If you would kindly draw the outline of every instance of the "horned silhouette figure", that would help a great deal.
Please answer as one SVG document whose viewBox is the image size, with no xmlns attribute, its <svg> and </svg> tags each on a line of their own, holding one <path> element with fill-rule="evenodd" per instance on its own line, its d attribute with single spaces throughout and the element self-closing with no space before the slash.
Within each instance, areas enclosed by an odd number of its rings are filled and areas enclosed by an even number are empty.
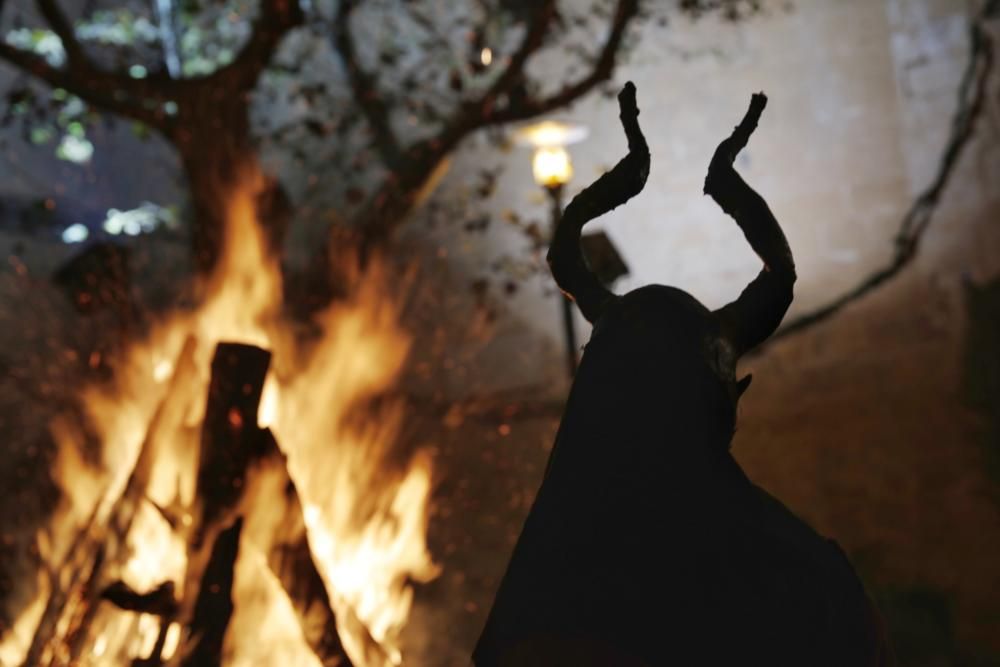
<svg viewBox="0 0 1000 667">
<path fill-rule="evenodd" d="M 894 663 L 880 618 L 844 553 L 747 478 L 730 453 L 738 400 L 751 379 L 736 380 L 737 360 L 775 331 L 792 300 L 795 267 L 785 236 L 765 201 L 737 173 L 732 164 L 756 127 L 767 99 L 756 93 L 742 121 L 716 149 L 703 188 L 739 226 L 765 266 L 734 302 L 712 312 L 683 290 L 651 284 L 619 297 L 604 287 L 587 266 L 580 249 L 580 231 L 587 222 L 626 202 L 645 187 L 651 155 L 639 126 L 634 84 L 628 83 L 619 95 L 620 117 L 628 142 L 628 155 L 568 204 L 547 255 L 555 279 L 594 326 L 577 373 L 543 480 L 472 658 L 478 667 L 550 665 L 716 665 L 821 666 L 887 665 Z"/>
</svg>

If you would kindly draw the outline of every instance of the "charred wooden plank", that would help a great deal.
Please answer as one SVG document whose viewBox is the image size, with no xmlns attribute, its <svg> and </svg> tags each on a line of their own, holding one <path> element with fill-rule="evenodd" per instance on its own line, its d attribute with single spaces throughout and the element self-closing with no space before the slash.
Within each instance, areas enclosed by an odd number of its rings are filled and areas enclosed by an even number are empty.
<svg viewBox="0 0 1000 667">
<path fill-rule="evenodd" d="M 95 508 L 67 551 L 65 559 L 52 571 L 52 592 L 23 664 L 27 666 L 50 664 L 52 660 L 42 660 L 45 655 L 53 656 L 60 651 L 69 651 L 69 659 L 78 659 L 86 643 L 89 628 L 95 613 L 105 563 L 116 562 L 117 553 L 109 546 L 122 547 L 138 507 L 147 490 L 150 473 L 157 457 L 158 434 L 169 430 L 182 419 L 186 404 L 185 398 L 195 374 L 193 359 L 194 339 L 188 339 L 178 357 L 175 371 L 163 400 L 155 411 L 143 440 L 138 458 L 123 492 L 117 499 L 106 521 L 98 514 L 99 504 Z M 72 602 L 76 605 L 71 633 L 63 637 L 56 636 L 56 625 L 69 611 L 66 606 Z"/>
<path fill-rule="evenodd" d="M 288 473 L 287 462 L 273 438 L 271 438 L 271 455 L 277 464 L 273 467 L 284 475 L 284 517 L 267 553 L 267 563 L 289 596 L 307 642 L 324 667 L 351 667 L 352 663 L 345 650 L 338 631 L 336 614 L 309 545 L 302 502 L 294 482 Z M 372 639 L 365 644 L 376 647 L 377 643 Z"/>
<path fill-rule="evenodd" d="M 99 607 L 100 590 L 104 582 L 104 565 L 118 562 L 123 550 L 127 548 L 127 538 L 140 505 L 146 496 L 152 471 L 160 454 L 165 434 L 173 434 L 182 422 L 189 404 L 187 398 L 197 378 L 194 356 L 197 341 L 190 336 L 185 342 L 177 358 L 174 371 L 163 399 L 153 416 L 143 440 L 138 457 L 123 491 L 115 503 L 105 524 L 91 536 L 88 545 L 106 556 L 92 568 L 82 588 L 81 598 L 83 602 L 82 614 L 68 639 L 71 660 L 80 660 L 90 641 L 90 628 Z M 80 553 L 88 553 L 85 547 Z"/>
<path fill-rule="evenodd" d="M 220 532 L 215 540 L 209 560 L 201 580 L 192 618 L 189 624 L 189 630 L 194 642 L 182 663 L 185 667 L 221 664 L 224 637 L 234 608 L 232 593 L 235 563 L 238 556 L 243 519 L 239 517 L 233 524 Z"/>
<path fill-rule="evenodd" d="M 302 506 L 287 469 L 287 463 L 270 430 L 257 428 L 257 414 L 270 357 L 267 351 L 249 345 L 224 343 L 218 346 L 212 365 L 212 376 L 203 424 L 196 496 L 204 503 L 196 536 L 191 544 L 188 581 L 192 582 L 200 568 L 205 567 L 199 590 L 206 585 L 231 591 L 232 563 L 228 567 L 229 579 L 219 579 L 221 573 L 210 575 L 212 557 L 203 567 L 205 546 L 215 539 L 216 549 L 220 540 L 232 539 L 220 526 L 225 521 L 252 508 L 252 501 L 246 497 L 249 478 L 253 470 L 268 466 L 272 461 L 285 477 L 287 515 L 281 526 L 286 540 L 275 539 L 268 556 L 268 563 L 288 593 L 308 644 L 325 667 L 352 667 L 337 630 L 337 619 L 324 584 L 309 549 Z M 220 643 L 232 610 L 200 616 L 198 603 L 186 613 L 187 636 L 198 644 L 185 646 L 184 655 L 199 655 L 199 662 L 185 657 L 184 665 L 204 664 L 215 652 L 214 639 L 206 640 L 207 633 L 215 633 Z M 216 617 L 224 617 L 224 625 L 216 621 Z M 199 592 L 199 600 L 207 593 Z"/>
<path fill-rule="evenodd" d="M 150 591 L 142 593 L 136 591 L 123 581 L 118 580 L 101 591 L 101 597 L 122 609 L 161 616 L 171 615 L 176 612 L 177 605 L 174 593 L 174 584 L 171 580 L 164 582 Z"/>
<path fill-rule="evenodd" d="M 201 448 L 197 480 L 196 495 L 203 504 L 201 520 L 194 541 L 194 548 L 199 548 L 208 533 L 236 507 L 242 497 L 248 469 L 251 463 L 262 458 L 269 452 L 268 440 L 263 431 L 257 427 L 257 413 L 271 354 L 267 351 L 251 345 L 235 343 L 219 343 L 212 361 L 212 372 L 201 435 Z"/>
<path fill-rule="evenodd" d="M 239 548 L 239 534 L 243 523 L 238 509 L 245 495 L 247 477 L 251 464 L 269 453 L 267 433 L 257 427 L 257 412 L 271 356 L 268 351 L 252 345 L 237 343 L 220 343 L 216 348 L 211 367 L 211 375 L 201 432 L 196 491 L 200 506 L 188 544 L 185 596 L 179 603 L 176 618 L 164 617 L 161 622 L 161 641 L 170 622 L 177 620 L 185 629 L 185 640 L 181 649 L 169 665 L 219 664 L 210 656 L 221 653 L 223 640 L 232 612 L 231 591 L 234 565 Z"/>
</svg>

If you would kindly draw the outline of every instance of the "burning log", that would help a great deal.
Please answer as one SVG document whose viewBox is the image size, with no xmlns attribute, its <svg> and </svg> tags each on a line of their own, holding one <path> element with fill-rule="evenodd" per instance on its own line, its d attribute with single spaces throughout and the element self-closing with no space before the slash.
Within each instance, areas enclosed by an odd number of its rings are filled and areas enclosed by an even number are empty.
<svg viewBox="0 0 1000 667">
<path fill-rule="evenodd" d="M 98 609 L 98 602 L 101 597 L 125 609 L 118 601 L 124 601 L 131 594 L 132 604 L 145 604 L 166 609 L 168 605 L 177 607 L 167 602 L 166 595 L 173 596 L 173 582 L 167 582 L 146 593 L 136 593 L 123 582 L 118 581 L 98 593 L 100 582 L 104 580 L 104 565 L 118 560 L 126 550 L 127 539 L 142 501 L 148 502 L 147 494 L 154 465 L 163 451 L 164 441 L 175 432 L 182 421 L 187 402 L 186 398 L 196 384 L 197 374 L 194 362 L 195 340 L 191 336 L 185 340 L 176 362 L 176 366 L 164 398 L 155 412 L 141 446 L 139 455 L 126 483 L 125 489 L 117 500 L 103 529 L 94 533 L 89 544 L 104 554 L 110 543 L 114 548 L 114 552 L 97 562 L 87 578 L 80 598 L 84 607 L 84 612 L 74 634 L 68 638 L 72 659 L 80 659 L 86 647 L 90 628 Z M 162 609 L 158 611 L 151 608 L 148 613 L 165 613 Z"/>
<path fill-rule="evenodd" d="M 289 596 L 307 642 L 325 667 L 349 667 L 351 663 L 347 657 L 337 627 L 337 620 L 324 582 L 315 563 L 308 541 L 303 507 L 294 483 L 288 475 L 285 458 L 273 440 L 272 460 L 280 465 L 272 466 L 284 491 L 285 509 L 267 553 L 267 564 Z M 356 618 L 341 619 L 364 633 L 368 640 L 362 648 L 369 654 L 371 664 L 385 664 L 388 658 Z"/>
<path fill-rule="evenodd" d="M 158 664 L 170 623 L 179 622 L 187 629 L 187 643 L 176 655 L 186 665 L 197 659 L 200 664 L 218 664 L 226 628 L 232 611 L 230 595 L 233 565 L 238 554 L 241 523 L 236 511 L 243 494 L 247 473 L 252 461 L 260 459 L 264 433 L 256 427 L 256 414 L 271 354 L 254 346 L 222 342 L 217 348 L 212 363 L 212 373 L 202 427 L 196 491 L 201 504 L 198 518 L 186 517 L 188 526 L 180 525 L 188 546 L 185 598 L 173 605 L 164 605 L 159 634 L 147 664 Z M 155 446 L 144 446 L 120 506 L 136 502 L 155 461 Z M 104 592 L 103 597 L 127 609 L 122 603 L 148 605 L 158 600 L 154 593 L 138 594 L 122 592 L 123 583 L 118 582 Z M 169 584 L 163 583 L 154 590 L 161 591 Z M 157 506 L 162 516 L 170 513 Z M 167 520 L 175 530 L 178 522 Z"/>
<path fill-rule="evenodd" d="M 253 183 L 227 201 L 227 250 L 199 306 L 153 323 L 143 340 L 130 341 L 112 367 L 113 381 L 81 388 L 81 405 L 101 446 L 99 467 L 79 457 L 88 439 L 72 425 L 53 424 L 60 455 L 54 474 L 67 500 L 52 517 L 52 530 L 41 560 L 51 576 L 17 620 L 12 650 L 30 666 L 81 663 L 181 666 L 216 656 L 224 636 L 226 659 L 259 664 L 284 664 L 312 653 L 325 665 L 350 665 L 349 659 L 381 667 L 401 662 L 399 638 L 412 604 L 411 582 L 429 581 L 437 572 L 425 545 L 431 465 L 415 457 L 402 475 L 384 474 L 403 408 L 385 409 L 386 419 L 365 407 L 392 387 L 406 357 L 410 339 L 395 324 L 399 306 L 371 280 L 357 282 L 358 293 L 316 316 L 318 338 L 303 338 L 275 316 L 282 292 L 279 265 L 268 255 L 254 217 Z M 214 588 L 233 603 L 234 611 L 212 624 L 197 601 Z M 270 354 L 249 345 L 215 344 L 228 339 L 256 342 L 281 355 L 285 376 L 263 391 Z M 260 425 L 273 426 L 285 450 Z M 208 401 L 197 405 L 210 382 Z"/>
<path fill-rule="evenodd" d="M 234 568 L 239 549 L 242 518 L 235 515 L 244 496 L 247 476 L 251 466 L 269 451 L 267 433 L 256 426 L 256 416 L 271 356 L 269 352 L 255 346 L 233 343 L 220 343 L 215 352 L 201 435 L 201 446 L 197 477 L 196 497 L 202 502 L 200 516 L 188 541 L 188 565 L 186 590 L 197 590 L 196 596 L 186 594 L 177 614 L 187 630 L 187 644 L 180 652 L 183 665 L 220 664 L 224 636 L 233 610 L 231 595 Z M 164 641 L 166 628 L 172 618 L 163 619 L 157 645 Z"/>
<path fill-rule="evenodd" d="M 291 599 L 307 642 L 324 665 L 346 667 L 351 665 L 337 631 L 336 619 L 323 581 L 312 558 L 306 535 L 303 509 L 293 482 L 288 475 L 286 461 L 270 431 L 257 428 L 257 413 L 270 357 L 266 351 L 248 345 L 220 344 L 212 364 L 213 371 L 202 434 L 202 450 L 198 476 L 199 497 L 204 499 L 201 522 L 191 546 L 196 551 L 213 533 L 216 551 L 220 542 L 239 544 L 239 531 L 217 528 L 235 511 L 243 511 L 247 505 L 248 477 L 257 469 L 277 470 L 284 478 L 286 510 L 281 526 L 287 540 L 276 536 L 266 559 Z M 200 614 L 196 603 L 189 626 L 189 636 L 198 638 L 198 649 L 192 654 L 204 660 L 215 654 L 214 643 L 205 643 L 204 636 L 217 637 L 219 651 L 229 616 L 224 607 L 213 613 Z M 211 558 L 202 581 L 199 601 L 205 599 L 204 608 L 212 607 L 204 591 L 206 584 L 220 588 L 231 589 L 235 550 L 227 568 L 221 568 L 217 575 L 210 576 Z M 198 560 L 198 554 L 193 553 L 189 564 Z M 206 664 L 202 662 L 185 660 L 185 664 Z M 224 586 L 214 579 L 222 577 Z"/>
<path fill-rule="evenodd" d="M 146 499 L 153 467 L 163 450 L 164 439 L 176 432 L 183 420 L 188 403 L 188 397 L 197 385 L 197 371 L 194 361 L 196 340 L 188 336 L 177 358 L 174 371 L 164 398 L 152 419 L 134 468 L 131 472 L 124 491 L 115 506 L 112 516 L 112 525 L 117 538 L 123 540 L 131 528 L 138 506 Z"/>
<path fill-rule="evenodd" d="M 109 508 L 98 505 L 68 552 L 65 561 L 52 573 L 53 589 L 23 665 L 62 664 L 79 658 L 93 638 L 91 627 L 102 600 L 121 609 L 159 617 L 160 629 L 150 655 L 133 661 L 133 665 L 161 665 L 169 628 L 176 623 L 184 628 L 182 643 L 165 664 L 184 666 L 221 663 L 224 638 L 233 609 L 234 567 L 239 554 L 245 513 L 253 513 L 259 492 L 255 479 L 266 473 L 275 474 L 284 491 L 282 497 L 262 499 L 261 506 L 284 503 L 284 511 L 266 544 L 260 544 L 268 565 L 289 596 L 308 645 L 325 667 L 352 667 L 337 629 L 337 619 L 323 580 L 310 551 L 302 502 L 287 470 L 287 462 L 270 431 L 257 427 L 257 413 L 270 358 L 269 352 L 249 345 L 222 343 L 216 350 L 202 429 L 196 493 L 201 503 L 195 517 L 181 505 L 162 507 L 146 497 L 150 479 L 165 437 L 181 424 L 196 371 L 193 363 L 194 339 L 188 340 L 179 356 L 170 386 L 152 419 L 134 467 L 122 492 Z M 108 566 L 120 560 L 137 513 L 142 502 L 149 502 L 188 546 L 188 564 L 183 599 L 176 599 L 174 581 L 165 581 L 148 591 L 138 591 L 121 579 L 104 586 Z M 379 653 L 378 643 L 370 638 L 364 650 Z M 364 628 L 356 618 L 346 622 Z M 386 663 L 386 654 L 374 656 Z"/>
<path fill-rule="evenodd" d="M 196 667 L 200 665 L 216 665 L 221 663 L 224 637 L 234 608 L 231 595 L 233 584 L 235 563 L 238 556 L 243 519 L 238 517 L 232 525 L 219 532 L 215 541 L 206 567 L 203 574 L 189 627 L 194 645 L 186 654 L 182 663 L 186 667 Z"/>
<path fill-rule="evenodd" d="M 102 592 L 101 597 L 106 600 L 125 610 L 152 614 L 159 616 L 168 616 L 176 613 L 177 606 L 174 594 L 174 582 L 165 582 L 148 593 L 138 593 L 122 581 L 117 581 Z"/>
<path fill-rule="evenodd" d="M 188 637 L 195 645 L 181 652 L 191 656 L 182 663 L 186 665 L 218 663 L 225 631 L 233 607 L 229 598 L 242 520 L 233 516 L 247 507 L 248 479 L 256 468 L 277 467 L 287 477 L 285 461 L 270 430 L 257 428 L 257 414 L 270 358 L 269 352 L 250 345 L 220 343 L 212 363 L 212 374 L 202 431 L 202 446 L 197 479 L 198 496 L 203 502 L 201 517 L 190 544 L 187 579 L 189 584 L 200 578 L 199 593 L 193 609 L 181 609 L 181 620 L 187 616 Z M 287 478 L 287 506 L 291 513 L 291 524 L 301 526 L 300 537 L 289 552 L 281 544 L 269 554 L 268 562 L 291 597 L 308 643 L 324 665 L 349 667 L 350 663 L 336 629 L 336 620 L 322 580 L 311 557 L 305 535 L 302 507 L 291 479 Z M 211 554 L 205 563 L 205 546 L 212 544 Z M 287 553 L 297 554 L 296 558 L 286 558 Z M 222 527 L 232 520 L 234 526 Z"/>
<path fill-rule="evenodd" d="M 220 342 L 212 362 L 212 373 L 201 436 L 201 452 L 197 477 L 197 496 L 203 503 L 201 520 L 192 543 L 195 549 L 200 549 L 204 541 L 237 506 L 243 496 L 246 477 L 251 464 L 263 458 L 269 451 L 269 439 L 264 430 L 257 428 L 257 415 L 264 381 L 271 358 L 270 352 L 250 345 Z"/>
<path fill-rule="evenodd" d="M 105 564 L 117 557 L 124 544 L 139 505 L 145 495 L 152 467 L 156 459 L 163 433 L 172 432 L 182 419 L 186 396 L 192 385 L 196 372 L 193 362 L 194 340 L 188 339 L 182 349 L 166 395 L 154 414 L 142 443 L 139 456 L 122 493 L 109 511 L 98 502 L 88 520 L 66 552 L 66 558 L 51 572 L 52 592 L 23 663 L 25 667 L 50 664 L 65 658 L 79 658 L 97 607 Z M 61 635 L 55 630 L 61 621 L 68 630 Z"/>
<path fill-rule="evenodd" d="M 304 637 L 324 667 L 349 667 L 350 662 L 347 657 L 337 629 L 336 620 L 327 591 L 317 569 L 303 528 L 297 541 L 276 544 L 267 555 L 267 563 L 290 597 L 294 610 L 303 630 Z"/>
<path fill-rule="evenodd" d="M 95 508 L 84 527 L 78 531 L 63 562 L 48 572 L 51 589 L 51 593 L 23 662 L 24 666 L 47 664 L 48 658 L 43 663 L 43 655 L 50 652 L 48 645 L 54 635 L 57 622 L 64 612 L 67 601 L 74 597 L 71 592 L 77 588 L 85 570 L 89 567 L 93 571 L 96 554 L 84 550 L 83 545 L 90 545 L 89 537 L 96 524 L 97 508 Z"/>
</svg>

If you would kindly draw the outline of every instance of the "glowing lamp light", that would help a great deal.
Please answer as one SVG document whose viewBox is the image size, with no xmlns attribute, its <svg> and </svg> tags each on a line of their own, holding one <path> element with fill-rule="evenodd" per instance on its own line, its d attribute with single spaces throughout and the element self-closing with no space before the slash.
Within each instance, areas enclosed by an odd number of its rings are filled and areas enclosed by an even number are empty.
<svg viewBox="0 0 1000 667">
<path fill-rule="evenodd" d="M 534 153 L 532 163 L 532 173 L 537 184 L 548 188 L 562 186 L 572 178 L 573 171 L 569 153 L 561 146 L 538 147 Z"/>
<path fill-rule="evenodd" d="M 588 133 L 586 126 L 559 121 L 547 120 L 520 129 L 515 132 L 514 138 L 516 143 L 534 148 L 532 171 L 536 183 L 547 188 L 554 188 L 564 185 L 572 178 L 573 172 L 571 160 L 565 146 L 581 141 L 587 137 Z"/>
<path fill-rule="evenodd" d="M 512 135 L 516 144 L 533 148 L 532 172 L 535 182 L 544 188 L 551 204 L 552 219 L 549 234 L 553 234 L 562 216 L 562 204 L 563 186 L 571 179 L 573 172 L 570 156 L 565 146 L 584 140 L 588 134 L 587 128 L 582 125 L 552 120 L 548 120 L 521 128 Z M 567 370 L 570 378 L 574 376 L 577 364 L 577 347 L 572 301 L 567 297 L 559 300 L 566 343 Z"/>
</svg>

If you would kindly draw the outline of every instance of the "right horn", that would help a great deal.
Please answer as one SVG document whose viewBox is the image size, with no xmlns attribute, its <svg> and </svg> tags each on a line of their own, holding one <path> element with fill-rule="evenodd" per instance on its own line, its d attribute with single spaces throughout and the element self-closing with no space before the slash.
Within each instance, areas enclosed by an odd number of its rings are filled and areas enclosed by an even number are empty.
<svg viewBox="0 0 1000 667">
<path fill-rule="evenodd" d="M 729 137 L 723 140 L 715 151 L 705 180 L 704 191 L 738 224 L 751 246 L 764 263 L 764 267 L 755 279 L 747 286 L 736 300 L 715 312 L 720 322 L 722 335 L 730 341 L 738 355 L 742 355 L 764 341 L 776 330 L 792 301 L 796 273 L 791 251 L 781 228 L 764 199 L 743 180 L 733 167 L 736 156 L 746 145 L 768 100 L 762 92 L 753 95 L 745 116 Z"/>
</svg>

